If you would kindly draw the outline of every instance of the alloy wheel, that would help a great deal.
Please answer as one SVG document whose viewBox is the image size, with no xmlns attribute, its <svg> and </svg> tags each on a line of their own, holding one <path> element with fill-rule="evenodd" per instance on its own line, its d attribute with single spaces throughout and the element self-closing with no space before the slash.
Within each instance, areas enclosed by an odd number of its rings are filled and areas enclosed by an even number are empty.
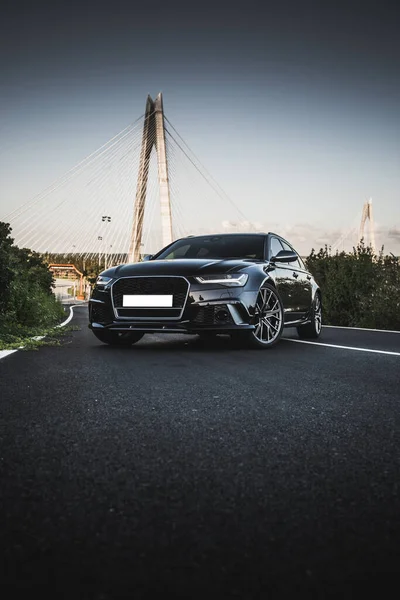
<svg viewBox="0 0 400 600">
<path fill-rule="evenodd" d="M 255 327 L 253 334 L 257 341 L 262 344 L 268 345 L 273 343 L 280 335 L 282 328 L 283 312 L 281 302 L 274 289 L 269 287 L 260 289 L 257 300 L 255 310 Z"/>
</svg>

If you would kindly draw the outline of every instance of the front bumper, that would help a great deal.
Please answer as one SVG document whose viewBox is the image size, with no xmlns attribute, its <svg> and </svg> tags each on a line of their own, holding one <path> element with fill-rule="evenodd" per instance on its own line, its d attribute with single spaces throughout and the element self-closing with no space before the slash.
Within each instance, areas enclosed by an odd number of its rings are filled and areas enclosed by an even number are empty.
<svg viewBox="0 0 400 600">
<path fill-rule="evenodd" d="M 187 333 L 191 334 L 209 331 L 216 333 L 227 333 L 232 331 L 249 330 L 255 329 L 252 321 L 257 292 L 244 288 L 227 288 L 220 285 L 210 288 L 204 285 L 191 283 L 185 306 L 179 318 L 120 317 L 114 307 L 111 298 L 111 291 L 106 289 L 102 290 L 95 288 L 89 303 L 89 328 L 94 329 L 104 329 L 116 331 L 125 331 L 132 330 L 147 333 Z"/>
</svg>

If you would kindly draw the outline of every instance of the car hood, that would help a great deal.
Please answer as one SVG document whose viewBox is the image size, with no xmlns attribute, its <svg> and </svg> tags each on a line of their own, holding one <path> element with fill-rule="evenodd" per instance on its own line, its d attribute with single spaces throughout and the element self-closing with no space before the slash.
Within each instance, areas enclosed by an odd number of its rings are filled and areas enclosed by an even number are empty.
<svg viewBox="0 0 400 600">
<path fill-rule="evenodd" d="M 125 265 L 114 267 L 103 272 L 102 275 L 116 278 L 134 276 L 153 276 L 160 275 L 191 276 L 203 274 L 219 274 L 236 272 L 255 264 L 259 264 L 263 261 L 252 259 L 216 259 L 212 260 L 200 259 L 175 259 L 173 260 L 157 260 Z"/>
</svg>

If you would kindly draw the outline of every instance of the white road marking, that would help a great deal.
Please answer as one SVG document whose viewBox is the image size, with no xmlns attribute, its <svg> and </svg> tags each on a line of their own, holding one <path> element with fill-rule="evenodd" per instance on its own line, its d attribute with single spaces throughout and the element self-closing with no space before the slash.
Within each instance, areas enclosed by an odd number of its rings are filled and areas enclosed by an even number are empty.
<svg viewBox="0 0 400 600">
<path fill-rule="evenodd" d="M 55 327 L 56 328 L 62 327 L 66 325 L 72 320 L 73 316 L 73 308 L 78 307 L 83 305 L 87 305 L 87 303 L 83 303 L 76 305 L 71 305 L 70 308 L 70 314 L 66 320 L 60 324 Z"/>
<path fill-rule="evenodd" d="M 363 328 L 355 327 L 335 326 L 324 325 L 321 327 L 325 328 L 329 328 L 342 329 L 351 330 L 368 331 L 372 332 L 391 333 L 400 334 L 400 331 L 396 330 L 385 330 L 375 329 Z"/>
<path fill-rule="evenodd" d="M 0 360 L 11 354 L 15 352 L 17 352 L 18 349 L 13 349 L 11 350 L 0 350 Z"/>
<path fill-rule="evenodd" d="M 354 347 L 324 343 L 308 341 L 290 338 L 281 338 L 284 340 L 293 342 L 313 345 L 320 346 L 357 351 L 374 353 L 383 354 L 387 355 L 400 356 L 400 352 L 396 352 L 383 350 L 371 349 Z"/>
</svg>

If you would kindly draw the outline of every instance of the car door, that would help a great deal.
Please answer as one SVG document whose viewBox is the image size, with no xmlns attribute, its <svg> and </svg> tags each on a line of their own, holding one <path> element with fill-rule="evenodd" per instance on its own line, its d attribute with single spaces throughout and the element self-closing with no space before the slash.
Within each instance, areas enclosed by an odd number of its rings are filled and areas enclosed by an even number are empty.
<svg viewBox="0 0 400 600">
<path fill-rule="evenodd" d="M 272 271 L 276 286 L 284 305 L 285 318 L 285 322 L 295 321 L 299 319 L 297 308 L 298 302 L 297 282 L 295 277 L 293 277 L 293 269 L 290 263 L 275 263 Z M 281 240 L 277 237 L 271 236 L 270 241 L 269 254 L 269 258 L 277 255 L 280 251 L 285 249 L 282 244 Z"/>
<path fill-rule="evenodd" d="M 297 312 L 300 318 L 304 318 L 310 310 L 312 298 L 312 287 L 310 274 L 306 270 L 304 264 L 295 249 L 283 240 L 281 239 L 280 241 L 285 250 L 289 250 L 297 254 L 297 260 L 289 264 L 292 270 L 292 275 L 296 281 L 296 296 Z"/>
</svg>

